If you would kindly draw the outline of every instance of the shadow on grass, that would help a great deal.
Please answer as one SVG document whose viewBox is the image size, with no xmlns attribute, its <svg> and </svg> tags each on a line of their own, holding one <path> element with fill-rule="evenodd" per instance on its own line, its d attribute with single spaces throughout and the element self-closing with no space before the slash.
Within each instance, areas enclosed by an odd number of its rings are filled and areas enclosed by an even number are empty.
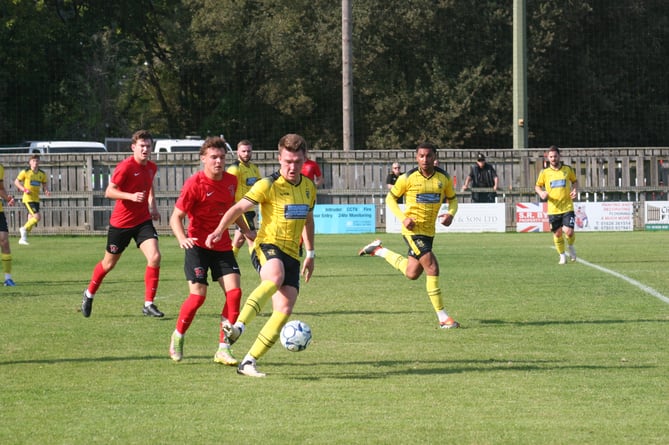
<svg viewBox="0 0 669 445">
<path fill-rule="evenodd" d="M 589 371 L 629 369 L 634 370 L 655 368 L 654 366 L 644 365 L 609 365 L 569 364 L 560 361 L 538 360 L 499 360 L 492 359 L 488 360 L 418 361 L 385 361 L 314 363 L 313 366 L 341 366 L 345 371 L 324 372 L 317 375 L 305 375 L 298 370 L 293 374 L 290 370 L 285 374 L 276 374 L 285 378 L 301 380 L 317 381 L 323 379 L 352 379 L 359 380 L 382 379 L 395 376 L 447 375 L 452 374 L 492 372 L 552 372 L 564 370 L 585 370 Z M 294 367 L 304 368 L 305 363 L 274 363 L 266 365 L 268 376 L 273 367 Z M 352 366 L 360 369 L 351 370 Z"/>
<path fill-rule="evenodd" d="M 482 325 L 509 326 L 538 326 L 561 325 L 586 325 L 590 324 L 599 325 L 616 324 L 639 323 L 667 323 L 669 320 L 663 319 L 654 319 L 606 320 L 552 320 L 530 321 L 513 321 L 494 319 L 489 319 L 485 320 L 476 320 Z"/>
</svg>

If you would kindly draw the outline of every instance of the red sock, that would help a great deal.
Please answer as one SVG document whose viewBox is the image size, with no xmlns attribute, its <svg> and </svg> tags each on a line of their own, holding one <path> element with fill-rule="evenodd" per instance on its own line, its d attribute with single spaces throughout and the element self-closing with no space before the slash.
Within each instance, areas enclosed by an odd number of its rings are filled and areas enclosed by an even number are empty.
<svg viewBox="0 0 669 445">
<path fill-rule="evenodd" d="M 101 285 L 103 280 L 108 272 L 103 269 L 102 262 L 100 261 L 95 265 L 92 275 L 91 280 L 88 286 L 88 292 L 91 294 L 95 294 Z"/>
<path fill-rule="evenodd" d="M 181 334 L 185 334 L 192 322 L 196 314 L 197 310 L 201 307 L 204 302 L 206 297 L 194 294 L 189 294 L 188 298 L 184 302 L 181 307 L 177 321 L 176 327 L 176 331 Z"/>
<path fill-rule="evenodd" d="M 221 315 L 234 324 L 239 316 L 240 310 L 240 306 L 242 291 L 239 287 L 226 292 L 226 302 L 222 310 Z"/>
<path fill-rule="evenodd" d="M 159 280 L 160 267 L 155 267 L 147 266 L 145 273 L 145 302 L 153 302 L 156 294 Z"/>
</svg>

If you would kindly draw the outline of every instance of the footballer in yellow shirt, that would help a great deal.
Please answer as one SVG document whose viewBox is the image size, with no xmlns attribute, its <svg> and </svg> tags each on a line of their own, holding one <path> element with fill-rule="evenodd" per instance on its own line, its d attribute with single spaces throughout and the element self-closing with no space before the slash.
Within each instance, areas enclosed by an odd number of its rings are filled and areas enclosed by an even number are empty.
<svg viewBox="0 0 669 445">
<path fill-rule="evenodd" d="M 560 257 L 559 264 L 567 264 L 567 254 L 565 250 L 565 238 L 570 261 L 576 261 L 576 253 L 574 245 L 575 239 L 575 216 L 573 202 L 577 195 L 577 180 L 574 170 L 570 167 L 562 163 L 559 148 L 553 144 L 549 149 L 547 154 L 549 165 L 541 171 L 535 185 L 535 190 L 542 200 L 547 200 L 547 211 L 554 244 Z"/>
<path fill-rule="evenodd" d="M 23 193 L 22 201 L 25 205 L 29 214 L 28 220 L 20 229 L 21 238 L 19 240 L 19 244 L 24 245 L 28 245 L 27 236 L 38 223 L 41 219 L 40 210 L 40 192 L 43 190 L 46 195 L 50 195 L 47 185 L 47 176 L 45 172 L 39 168 L 40 159 L 40 155 L 31 155 L 29 162 L 29 167 L 19 172 L 15 182 L 17 189 Z"/>
<path fill-rule="evenodd" d="M 441 329 L 457 328 L 461 325 L 445 312 L 442 293 L 439 283 L 439 265 L 432 249 L 435 232 L 435 225 L 437 218 L 444 226 L 450 226 L 459 207 L 452 179 L 445 170 L 435 165 L 437 158 L 437 147 L 430 143 L 420 143 L 416 150 L 416 167 L 399 176 L 386 197 L 386 204 L 402 225 L 402 236 L 409 249 L 406 257 L 382 246 L 381 240 L 376 240 L 361 249 L 358 254 L 382 257 L 394 268 L 411 280 L 415 280 L 421 276 L 424 270 L 426 277 L 426 289 L 428 297 L 436 313 Z M 440 216 L 439 212 L 443 202 L 448 202 L 448 212 Z M 404 211 L 400 207 L 397 200 L 403 197 L 405 204 Z"/>
<path fill-rule="evenodd" d="M 261 282 L 248 297 L 235 324 L 223 325 L 231 344 L 235 342 L 268 301 L 272 299 L 272 314 L 260 331 L 253 345 L 239 365 L 237 373 L 253 377 L 265 377 L 264 373 L 257 371 L 256 361 L 271 349 L 279 338 L 280 331 L 287 322 L 291 314 L 299 292 L 301 273 L 308 283 L 314 269 L 315 254 L 314 247 L 314 222 L 313 211 L 316 200 L 316 187 L 312 181 L 300 173 L 306 158 L 307 146 L 305 139 L 296 134 L 288 134 L 279 139 L 278 148 L 279 171 L 255 183 L 247 194 L 224 214 L 216 230 L 207 237 L 207 245 L 217 241 L 223 233 L 240 215 L 259 204 L 262 221 L 254 242 L 252 261 L 260 275 Z M 300 267 L 299 247 L 300 238 L 303 239 L 306 254 L 302 267 Z"/>
</svg>

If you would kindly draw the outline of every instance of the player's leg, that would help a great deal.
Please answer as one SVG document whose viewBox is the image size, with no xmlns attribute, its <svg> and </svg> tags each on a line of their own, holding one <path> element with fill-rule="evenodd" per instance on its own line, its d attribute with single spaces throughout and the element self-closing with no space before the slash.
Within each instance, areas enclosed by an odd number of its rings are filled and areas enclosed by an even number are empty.
<svg viewBox="0 0 669 445">
<path fill-rule="evenodd" d="M 34 207 L 34 203 L 30 202 L 24 204 L 28 212 L 28 218 L 26 222 L 20 229 L 20 234 L 19 245 L 29 245 L 27 237 L 28 233 L 32 230 L 33 226 L 37 223 L 34 218 L 35 211 Z"/>
<path fill-rule="evenodd" d="M 228 337 L 231 327 L 231 323 L 235 323 L 238 317 L 240 309 L 240 304 L 242 292 L 240 286 L 240 277 L 239 268 L 232 252 L 222 252 L 217 254 L 219 261 L 215 262 L 216 266 L 212 270 L 212 277 L 218 281 L 225 294 L 225 302 L 221 312 L 221 320 L 219 332 L 219 346 L 214 358 L 215 362 L 231 366 L 238 365 L 238 360 L 232 355 L 230 341 Z"/>
<path fill-rule="evenodd" d="M 206 298 L 207 286 L 201 283 L 197 283 L 189 282 L 189 295 L 182 304 L 177 320 L 175 329 L 171 337 L 169 352 L 173 361 L 181 361 L 183 357 L 184 337 L 194 318 L 198 310 L 202 305 Z"/>
<path fill-rule="evenodd" d="M 242 361 L 238 369 L 239 374 L 255 377 L 264 377 L 265 374 L 258 371 L 256 367 L 257 360 L 269 351 L 279 338 L 281 330 L 289 319 L 297 297 L 298 289 L 292 286 L 283 285 L 272 297 L 273 303 L 273 311 L 270 317 L 261 330 L 251 348 Z"/>
<path fill-rule="evenodd" d="M 190 249 L 185 249 L 184 264 L 184 271 L 186 279 L 188 283 L 189 294 L 182 304 L 177 319 L 175 329 L 172 334 L 169 349 L 170 357 L 175 361 L 181 361 L 183 357 L 183 350 L 185 334 L 189 328 L 198 310 L 205 301 L 208 287 L 207 274 L 209 267 L 206 256 L 202 254 L 203 250 L 195 247 Z"/>
<path fill-rule="evenodd" d="M 0 247 L 2 266 L 2 270 L 4 274 L 4 286 L 14 286 L 16 285 L 12 278 L 11 271 L 12 273 L 12 259 L 7 222 L 4 212 L 0 212 Z"/>
<path fill-rule="evenodd" d="M 161 257 L 159 247 L 157 234 L 151 222 L 148 222 L 139 227 L 136 237 L 137 244 L 147 260 L 147 265 L 145 271 L 145 291 L 143 313 L 144 315 L 159 318 L 164 316 L 164 313 L 159 310 L 154 302 L 159 282 Z"/>
<path fill-rule="evenodd" d="M 552 234 L 553 234 L 553 242 L 556 249 L 560 257 L 559 264 L 566 264 L 566 259 L 564 239 L 563 235 L 562 226 L 563 226 L 562 219 L 562 214 L 557 215 L 549 215 L 549 222 Z"/>
<path fill-rule="evenodd" d="M 106 275 L 114 268 L 121 256 L 123 249 L 121 249 L 119 253 L 111 253 L 106 251 L 102 260 L 97 263 L 94 267 L 90 281 L 83 293 L 81 308 L 82 315 L 85 317 L 91 316 L 93 300 Z"/>
<path fill-rule="evenodd" d="M 575 214 L 572 212 L 566 212 L 563 221 L 563 230 L 567 243 L 567 248 L 569 255 L 571 261 L 576 261 L 577 258 L 574 244 L 575 242 Z"/>
</svg>

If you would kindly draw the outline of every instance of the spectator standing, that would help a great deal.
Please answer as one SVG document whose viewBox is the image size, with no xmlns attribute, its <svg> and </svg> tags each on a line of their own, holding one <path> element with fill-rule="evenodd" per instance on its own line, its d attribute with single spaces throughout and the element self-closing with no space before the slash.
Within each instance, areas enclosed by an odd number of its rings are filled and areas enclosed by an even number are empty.
<svg viewBox="0 0 669 445">
<path fill-rule="evenodd" d="M 475 164 L 471 166 L 469 174 L 466 179 L 461 191 L 464 191 L 470 188 L 492 188 L 493 192 L 472 192 L 471 196 L 472 202 L 479 203 L 494 203 L 497 195 L 498 183 L 498 177 L 496 171 L 493 166 L 487 163 L 483 153 L 478 153 L 477 159 Z"/>
<path fill-rule="evenodd" d="M 396 182 L 400 175 L 402 174 L 400 165 L 396 162 L 394 162 L 391 167 L 391 171 L 388 174 L 386 178 L 386 185 L 388 190 L 390 190 Z M 402 199 L 401 196 L 398 200 L 398 203 L 402 203 Z"/>
</svg>

